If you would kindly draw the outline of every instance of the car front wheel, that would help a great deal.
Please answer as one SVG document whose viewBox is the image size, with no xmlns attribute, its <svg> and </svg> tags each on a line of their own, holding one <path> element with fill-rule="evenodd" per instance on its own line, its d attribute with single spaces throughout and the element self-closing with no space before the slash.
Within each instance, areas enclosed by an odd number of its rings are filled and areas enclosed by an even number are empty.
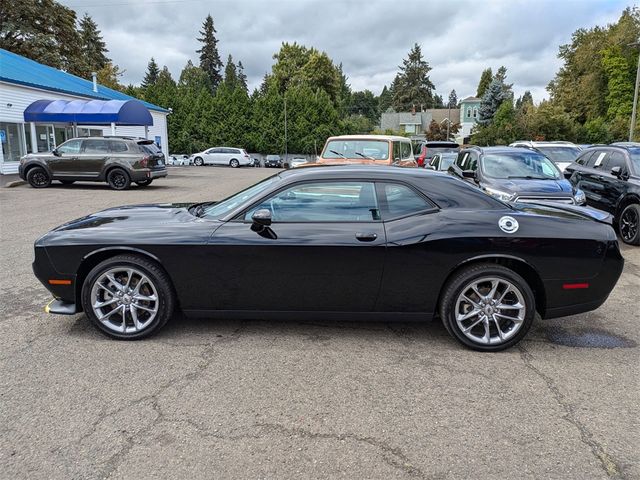
<svg viewBox="0 0 640 480">
<path fill-rule="evenodd" d="M 533 321 L 535 314 L 535 301 L 533 293 L 526 281 L 514 271 L 499 265 L 489 264 L 482 264 L 468 267 L 460 271 L 446 285 L 440 303 L 440 316 L 448 332 L 461 343 L 472 349 L 480 351 L 498 351 L 506 349 L 516 344 L 525 336 Z"/>
<path fill-rule="evenodd" d="M 131 340 L 140 339 L 154 334 L 165 325 L 173 313 L 175 301 L 173 290 L 167 274 L 153 261 L 133 255 L 120 255 L 103 261 L 90 271 L 83 285 L 82 294 L 83 310 L 95 326 L 105 334 L 116 339 Z"/>
<path fill-rule="evenodd" d="M 33 167 L 28 171 L 27 176 L 27 180 L 30 185 L 34 188 L 45 188 L 51 185 L 51 178 L 45 169 L 41 167 Z"/>
<path fill-rule="evenodd" d="M 631 204 L 624 209 L 619 218 L 618 225 L 621 238 L 626 243 L 632 245 L 640 245 L 640 205 L 636 204 Z"/>
<path fill-rule="evenodd" d="M 107 177 L 107 181 L 110 187 L 115 190 L 124 190 L 128 189 L 131 183 L 130 177 L 124 170 L 119 168 L 115 168 L 109 172 Z"/>
<path fill-rule="evenodd" d="M 202 158 L 198 157 L 196 159 L 195 157 L 194 164 L 197 166 L 202 166 L 204 163 Z"/>
</svg>

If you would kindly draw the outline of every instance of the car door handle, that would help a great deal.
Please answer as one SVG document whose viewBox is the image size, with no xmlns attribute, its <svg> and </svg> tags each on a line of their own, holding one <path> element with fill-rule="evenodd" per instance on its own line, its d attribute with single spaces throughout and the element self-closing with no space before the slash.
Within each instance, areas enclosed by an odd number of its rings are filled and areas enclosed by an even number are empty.
<svg viewBox="0 0 640 480">
<path fill-rule="evenodd" d="M 364 242 L 369 242 L 373 241 L 377 239 L 377 234 L 375 233 L 356 233 L 355 236 L 357 240 Z"/>
</svg>

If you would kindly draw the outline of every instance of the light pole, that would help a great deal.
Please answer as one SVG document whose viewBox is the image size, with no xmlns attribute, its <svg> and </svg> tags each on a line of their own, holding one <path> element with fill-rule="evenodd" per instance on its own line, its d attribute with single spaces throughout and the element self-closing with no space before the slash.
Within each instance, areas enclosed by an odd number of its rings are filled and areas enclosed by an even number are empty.
<svg viewBox="0 0 640 480">
<path fill-rule="evenodd" d="M 636 75 L 634 95 L 631 120 L 629 132 L 629 142 L 633 142 L 635 124 L 636 122 L 636 113 L 637 107 L 638 95 L 640 76 L 640 51 L 639 53 L 638 62 Z M 639 42 L 635 42 L 628 45 L 631 46 L 638 47 L 640 44 Z"/>
</svg>

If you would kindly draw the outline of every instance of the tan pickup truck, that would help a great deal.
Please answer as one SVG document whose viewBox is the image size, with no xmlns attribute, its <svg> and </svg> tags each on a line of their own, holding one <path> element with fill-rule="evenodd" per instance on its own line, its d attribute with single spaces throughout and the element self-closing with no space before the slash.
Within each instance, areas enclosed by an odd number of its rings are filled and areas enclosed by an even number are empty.
<svg viewBox="0 0 640 480">
<path fill-rule="evenodd" d="M 328 138 L 321 154 L 316 161 L 317 164 L 329 164 L 333 165 L 348 164 L 393 165 L 405 167 L 417 167 L 417 163 L 414 159 L 412 147 L 410 139 L 399 136 L 377 135 L 347 135 Z"/>
</svg>

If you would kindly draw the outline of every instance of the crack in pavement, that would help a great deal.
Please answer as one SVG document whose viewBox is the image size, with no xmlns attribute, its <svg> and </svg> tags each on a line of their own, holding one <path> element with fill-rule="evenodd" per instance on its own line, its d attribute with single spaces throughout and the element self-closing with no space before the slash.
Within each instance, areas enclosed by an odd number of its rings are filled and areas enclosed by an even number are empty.
<svg viewBox="0 0 640 480">
<path fill-rule="evenodd" d="M 389 465 L 404 472 L 412 477 L 429 480 L 440 478 L 442 476 L 434 476 L 428 475 L 419 468 L 412 464 L 410 460 L 399 448 L 390 446 L 385 442 L 376 438 L 360 436 L 350 433 L 329 433 L 313 432 L 300 428 L 288 428 L 280 424 L 266 423 L 262 423 L 254 425 L 269 431 L 290 436 L 296 436 L 315 439 L 326 439 L 342 441 L 349 440 L 375 447 L 383 452 L 382 459 Z"/>
<path fill-rule="evenodd" d="M 565 412 L 563 418 L 574 426 L 579 432 L 581 442 L 588 446 L 593 454 L 599 461 L 604 471 L 608 477 L 618 479 L 625 479 L 622 469 L 617 461 L 609 454 L 605 451 L 604 447 L 593 438 L 593 435 L 583 423 L 578 419 L 573 405 L 566 401 L 565 396 L 559 389 L 552 378 L 533 365 L 534 356 L 521 344 L 516 345 L 520 352 L 520 356 L 525 366 L 545 382 L 547 389 L 551 392 L 557 403 Z"/>
</svg>

